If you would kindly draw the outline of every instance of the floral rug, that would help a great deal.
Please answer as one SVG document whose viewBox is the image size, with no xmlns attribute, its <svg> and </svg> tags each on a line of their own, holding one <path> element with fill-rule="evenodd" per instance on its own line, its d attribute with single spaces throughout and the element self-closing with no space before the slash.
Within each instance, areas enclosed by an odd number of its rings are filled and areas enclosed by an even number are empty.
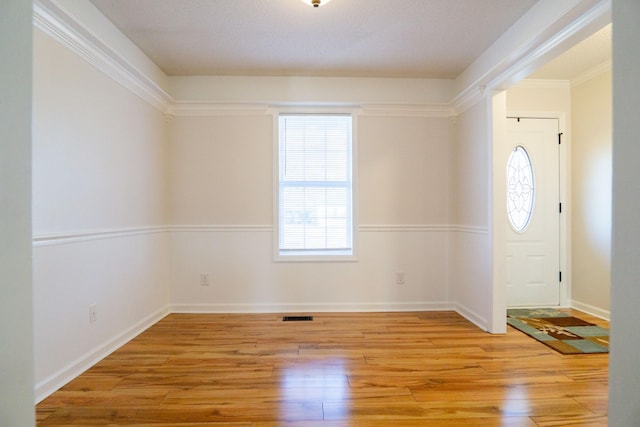
<svg viewBox="0 0 640 427">
<path fill-rule="evenodd" d="M 609 330 L 585 321 L 558 310 L 546 309 L 508 309 L 507 314 L 507 323 L 517 329 L 559 352 L 565 354 L 609 353 Z"/>
</svg>

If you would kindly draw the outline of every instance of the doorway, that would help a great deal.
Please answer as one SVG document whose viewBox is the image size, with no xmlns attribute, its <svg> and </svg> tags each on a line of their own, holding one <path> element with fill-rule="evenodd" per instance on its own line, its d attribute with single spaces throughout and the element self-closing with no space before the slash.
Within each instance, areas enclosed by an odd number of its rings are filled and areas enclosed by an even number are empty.
<svg viewBox="0 0 640 427">
<path fill-rule="evenodd" d="M 560 226 L 561 205 L 560 200 L 560 141 L 559 120 L 554 118 L 532 117 L 509 117 L 507 121 L 507 134 L 505 150 L 510 152 L 507 163 L 507 195 L 507 222 L 506 226 L 507 248 L 507 307 L 519 307 L 559 306 L 561 281 L 560 254 L 561 231 Z"/>
</svg>

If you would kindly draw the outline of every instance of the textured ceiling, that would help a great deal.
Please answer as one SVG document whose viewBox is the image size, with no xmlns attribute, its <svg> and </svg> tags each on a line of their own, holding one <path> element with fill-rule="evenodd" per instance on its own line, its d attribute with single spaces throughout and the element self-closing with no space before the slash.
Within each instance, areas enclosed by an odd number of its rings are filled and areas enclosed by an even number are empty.
<svg viewBox="0 0 640 427">
<path fill-rule="evenodd" d="M 537 1 L 535 0 L 333 0 L 321 8 L 313 8 L 298 0 L 90 0 L 93 4 L 156 63 L 167 75 L 268 75 L 450 78 L 455 78 Z"/>
</svg>

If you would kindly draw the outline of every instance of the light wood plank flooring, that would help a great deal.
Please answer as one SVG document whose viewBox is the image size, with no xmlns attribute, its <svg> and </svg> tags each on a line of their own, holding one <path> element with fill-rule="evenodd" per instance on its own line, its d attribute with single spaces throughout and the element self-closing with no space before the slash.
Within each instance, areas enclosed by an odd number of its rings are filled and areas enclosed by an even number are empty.
<svg viewBox="0 0 640 427">
<path fill-rule="evenodd" d="M 283 322 L 281 315 L 171 314 L 36 406 L 38 425 L 154 425 L 205 426 L 210 425 L 267 427 L 278 426 L 431 426 L 502 427 L 607 426 L 608 355 L 563 356 L 510 327 L 506 335 L 496 336 L 483 332 L 453 312 L 414 312 L 410 313 L 314 313 L 314 322 Z M 578 313 L 581 318 L 608 327 L 606 322 Z"/>
</svg>

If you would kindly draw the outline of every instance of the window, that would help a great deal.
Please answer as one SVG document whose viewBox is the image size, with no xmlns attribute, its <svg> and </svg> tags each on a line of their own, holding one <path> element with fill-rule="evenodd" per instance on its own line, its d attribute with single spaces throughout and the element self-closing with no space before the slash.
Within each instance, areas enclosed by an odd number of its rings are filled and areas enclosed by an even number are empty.
<svg viewBox="0 0 640 427">
<path fill-rule="evenodd" d="M 325 114 L 280 114 L 278 132 L 278 253 L 281 257 L 310 256 L 353 256 L 352 119 L 351 115 Z"/>
<path fill-rule="evenodd" d="M 517 146 L 513 150 L 508 160 L 507 167 L 507 211 L 510 222 L 515 231 L 522 232 L 525 230 L 531 219 L 533 211 L 535 191 L 534 186 L 534 175 L 532 162 L 526 149 L 521 146 Z"/>
</svg>

